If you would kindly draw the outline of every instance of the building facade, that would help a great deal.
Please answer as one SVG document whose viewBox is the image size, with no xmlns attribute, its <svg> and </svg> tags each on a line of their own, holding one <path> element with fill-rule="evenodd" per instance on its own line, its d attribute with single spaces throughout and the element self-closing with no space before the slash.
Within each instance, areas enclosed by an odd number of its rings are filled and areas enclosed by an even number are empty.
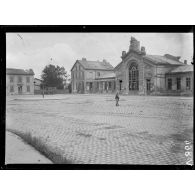
<svg viewBox="0 0 195 195">
<path fill-rule="evenodd" d="M 41 86 L 42 82 L 42 80 L 37 78 L 34 78 L 34 94 L 41 94 L 42 92 Z"/>
<path fill-rule="evenodd" d="M 166 74 L 166 78 L 165 85 L 166 83 L 167 94 L 186 95 L 192 95 L 193 93 L 193 66 L 182 66 L 172 70 L 172 71 Z"/>
<path fill-rule="evenodd" d="M 186 94 L 191 95 L 193 94 L 193 66 L 187 64 L 187 61 L 181 62 L 179 56 L 174 56 L 169 54 L 161 55 L 150 55 L 146 53 L 146 49 L 142 46 L 140 49 L 140 42 L 133 37 L 131 37 L 129 49 L 128 51 L 122 51 L 121 61 L 114 69 L 110 64 L 104 60 L 103 62 L 95 61 L 88 61 L 84 58 L 81 60 L 77 60 L 71 70 L 71 74 L 72 90 L 73 93 L 110 93 L 118 91 L 122 94 L 137 95 L 182 95 Z"/>
<path fill-rule="evenodd" d="M 176 94 L 193 93 L 193 65 L 187 65 L 187 61 L 181 62 L 179 57 L 168 54 L 162 55 L 150 55 L 146 54 L 145 46 L 140 48 L 140 42 L 133 37 L 131 37 L 130 46 L 128 52 L 123 51 L 121 56 L 122 60 L 115 68 L 114 71 L 116 75 L 116 89 L 125 94 L 150 95 L 165 94 Z M 171 78 L 173 80 L 173 84 L 170 88 L 170 84 L 168 85 L 169 80 L 169 84 Z M 190 87 L 186 87 L 186 80 L 188 80 L 187 83 L 190 83 Z M 177 83 L 175 80 L 176 77 Z"/>
<path fill-rule="evenodd" d="M 81 60 L 77 60 L 73 66 L 71 70 L 71 81 L 72 93 L 99 93 L 110 92 L 115 89 L 112 88 L 115 84 L 115 78 L 114 69 L 112 65 L 108 62 L 106 60 L 100 61 L 89 61 L 84 58 Z"/>
<path fill-rule="evenodd" d="M 41 89 L 42 80 L 37 78 L 34 78 L 34 90 L 36 91 L 40 91 Z"/>
<path fill-rule="evenodd" d="M 34 94 L 34 73 L 32 69 L 27 70 L 19 69 L 7 68 L 6 71 L 6 95 L 26 94 Z"/>
</svg>

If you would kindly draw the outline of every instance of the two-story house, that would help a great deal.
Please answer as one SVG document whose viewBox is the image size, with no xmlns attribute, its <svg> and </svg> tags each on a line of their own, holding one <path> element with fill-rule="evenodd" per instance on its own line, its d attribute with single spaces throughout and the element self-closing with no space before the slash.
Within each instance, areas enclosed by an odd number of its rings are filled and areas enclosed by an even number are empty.
<svg viewBox="0 0 195 195">
<path fill-rule="evenodd" d="M 32 69 L 26 70 L 20 69 L 6 68 L 6 95 L 23 94 L 34 94 L 34 73 Z"/>
<path fill-rule="evenodd" d="M 85 58 L 82 58 L 82 60 L 77 60 L 73 66 L 71 70 L 71 80 L 72 92 L 75 93 L 90 93 L 107 92 L 112 89 L 116 82 L 112 79 L 115 78 L 115 77 L 113 69 L 114 69 L 112 65 L 108 62 L 106 60 L 100 61 L 89 61 Z"/>
</svg>

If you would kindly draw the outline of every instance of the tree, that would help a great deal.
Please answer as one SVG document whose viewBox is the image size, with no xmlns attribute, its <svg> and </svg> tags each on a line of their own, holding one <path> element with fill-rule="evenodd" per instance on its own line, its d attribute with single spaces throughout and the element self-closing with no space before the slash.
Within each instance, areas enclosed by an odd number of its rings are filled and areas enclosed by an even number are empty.
<svg viewBox="0 0 195 195">
<path fill-rule="evenodd" d="M 58 89 L 63 89 L 64 87 L 64 82 L 66 82 L 67 78 L 67 72 L 66 72 L 64 67 L 61 67 L 57 65 L 58 66 L 55 66 L 51 64 L 50 64 L 46 66 L 45 67 L 42 72 L 42 75 L 41 75 L 44 85 L 48 87 L 56 87 Z"/>
</svg>

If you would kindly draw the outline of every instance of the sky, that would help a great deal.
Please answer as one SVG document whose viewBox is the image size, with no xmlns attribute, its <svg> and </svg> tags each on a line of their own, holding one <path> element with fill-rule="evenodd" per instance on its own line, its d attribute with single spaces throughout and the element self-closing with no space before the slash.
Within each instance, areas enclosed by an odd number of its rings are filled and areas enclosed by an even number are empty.
<svg viewBox="0 0 195 195">
<path fill-rule="evenodd" d="M 186 59 L 190 65 L 191 64 L 193 53 L 193 33 L 6 33 L 6 68 L 33 69 L 36 78 L 41 78 L 42 71 L 46 65 L 51 64 L 63 66 L 69 74 L 72 67 L 77 59 L 85 58 L 93 61 L 106 59 L 114 68 L 121 60 L 122 51 L 128 51 L 130 43 L 131 36 L 135 37 L 140 42 L 140 46 L 145 46 L 147 54 L 158 55 L 170 54 L 176 56 L 181 56 L 181 61 Z"/>
</svg>

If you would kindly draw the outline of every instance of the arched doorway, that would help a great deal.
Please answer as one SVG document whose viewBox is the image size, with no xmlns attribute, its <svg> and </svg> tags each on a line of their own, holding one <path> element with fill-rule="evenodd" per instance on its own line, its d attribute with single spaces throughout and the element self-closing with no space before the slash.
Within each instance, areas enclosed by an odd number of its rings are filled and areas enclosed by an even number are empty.
<svg viewBox="0 0 195 195">
<path fill-rule="evenodd" d="M 129 90 L 131 91 L 135 91 L 139 90 L 139 73 L 138 66 L 136 62 L 134 62 L 130 64 L 129 69 Z"/>
</svg>

